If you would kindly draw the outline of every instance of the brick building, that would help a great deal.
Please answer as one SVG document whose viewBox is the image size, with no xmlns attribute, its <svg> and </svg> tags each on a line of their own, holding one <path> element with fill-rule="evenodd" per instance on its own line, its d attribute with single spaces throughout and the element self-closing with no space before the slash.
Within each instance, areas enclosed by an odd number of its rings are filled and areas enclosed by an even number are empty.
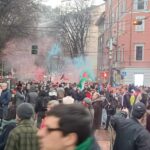
<svg viewBox="0 0 150 150">
<path fill-rule="evenodd" d="M 143 85 L 150 86 L 150 40 L 149 36 L 150 30 L 150 0 L 105 0 L 105 4 L 106 8 L 105 13 L 101 18 L 98 24 L 98 26 L 102 28 L 99 24 L 103 24 L 104 32 L 99 35 L 99 45 L 101 45 L 99 49 L 103 55 L 103 62 L 100 63 L 100 71 L 110 71 L 109 79 L 113 79 L 114 83 L 122 83 L 129 84 L 134 83 L 137 85 Z M 135 23 L 135 21 L 139 21 L 139 24 Z"/>
</svg>

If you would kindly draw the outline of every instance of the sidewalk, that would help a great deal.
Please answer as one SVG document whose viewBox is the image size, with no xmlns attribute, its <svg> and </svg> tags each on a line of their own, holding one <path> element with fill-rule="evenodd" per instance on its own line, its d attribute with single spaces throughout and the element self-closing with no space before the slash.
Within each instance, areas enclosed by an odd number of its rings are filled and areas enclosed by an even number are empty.
<svg viewBox="0 0 150 150">
<path fill-rule="evenodd" d="M 101 148 L 101 150 L 110 150 L 110 139 L 109 132 L 107 130 L 101 129 L 100 130 L 96 130 L 95 135 L 97 141 Z"/>
</svg>

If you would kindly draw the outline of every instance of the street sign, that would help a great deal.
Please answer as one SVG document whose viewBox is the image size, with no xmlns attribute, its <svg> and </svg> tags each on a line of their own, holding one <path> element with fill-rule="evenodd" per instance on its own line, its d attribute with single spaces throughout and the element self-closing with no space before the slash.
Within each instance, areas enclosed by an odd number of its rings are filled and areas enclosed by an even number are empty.
<svg viewBox="0 0 150 150">
<path fill-rule="evenodd" d="M 125 71 L 121 73 L 124 77 L 127 76 L 127 71 L 126 73 Z"/>
</svg>

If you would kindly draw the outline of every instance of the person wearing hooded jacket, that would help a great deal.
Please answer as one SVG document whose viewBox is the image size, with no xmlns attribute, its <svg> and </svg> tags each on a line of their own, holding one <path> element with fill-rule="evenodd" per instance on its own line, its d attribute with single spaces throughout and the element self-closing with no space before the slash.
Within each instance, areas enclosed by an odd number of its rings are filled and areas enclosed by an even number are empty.
<svg viewBox="0 0 150 150">
<path fill-rule="evenodd" d="M 113 116 L 111 119 L 111 124 L 114 129 L 116 133 L 116 138 L 114 143 L 113 150 L 150 150 L 150 135 L 148 131 L 140 124 L 140 122 L 144 116 L 144 115 L 146 111 L 146 107 L 143 103 L 139 102 L 133 105 L 132 113 L 132 117 L 128 119 L 127 119 L 124 117 Z"/>
</svg>

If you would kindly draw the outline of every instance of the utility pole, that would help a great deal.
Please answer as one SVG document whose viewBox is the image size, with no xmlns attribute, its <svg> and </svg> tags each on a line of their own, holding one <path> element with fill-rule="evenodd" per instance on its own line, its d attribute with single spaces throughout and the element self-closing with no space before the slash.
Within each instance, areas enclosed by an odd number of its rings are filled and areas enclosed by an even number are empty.
<svg viewBox="0 0 150 150">
<path fill-rule="evenodd" d="M 109 17 L 110 15 L 109 20 L 109 46 L 110 44 L 109 49 L 109 84 L 112 85 L 113 80 L 112 69 L 112 64 L 113 66 L 112 62 L 113 63 L 112 59 L 113 61 L 113 56 L 112 41 L 112 11 L 113 1 L 109 1 L 111 2 L 109 10 Z"/>
<path fill-rule="evenodd" d="M 130 19 L 130 32 L 129 30 L 130 34 L 130 38 L 128 39 L 130 39 L 129 44 L 129 66 L 131 66 L 131 61 L 132 47 L 132 29 L 133 23 L 132 25 L 133 19 L 133 1 L 131 1 L 131 10 L 130 14 L 131 12 Z"/>
<path fill-rule="evenodd" d="M 119 12 L 120 8 L 119 10 L 120 6 L 120 0 L 118 0 L 118 5 L 117 3 L 118 8 L 117 6 L 118 12 L 117 21 L 116 34 L 116 48 L 115 46 L 116 50 L 116 60 L 115 60 L 117 63 L 118 59 L 118 47 L 119 41 L 118 43 L 119 31 L 119 18 L 120 20 Z"/>
<path fill-rule="evenodd" d="M 0 74 L 3 78 L 4 74 L 4 64 L 3 60 L 1 60 L 0 65 Z"/>
</svg>

